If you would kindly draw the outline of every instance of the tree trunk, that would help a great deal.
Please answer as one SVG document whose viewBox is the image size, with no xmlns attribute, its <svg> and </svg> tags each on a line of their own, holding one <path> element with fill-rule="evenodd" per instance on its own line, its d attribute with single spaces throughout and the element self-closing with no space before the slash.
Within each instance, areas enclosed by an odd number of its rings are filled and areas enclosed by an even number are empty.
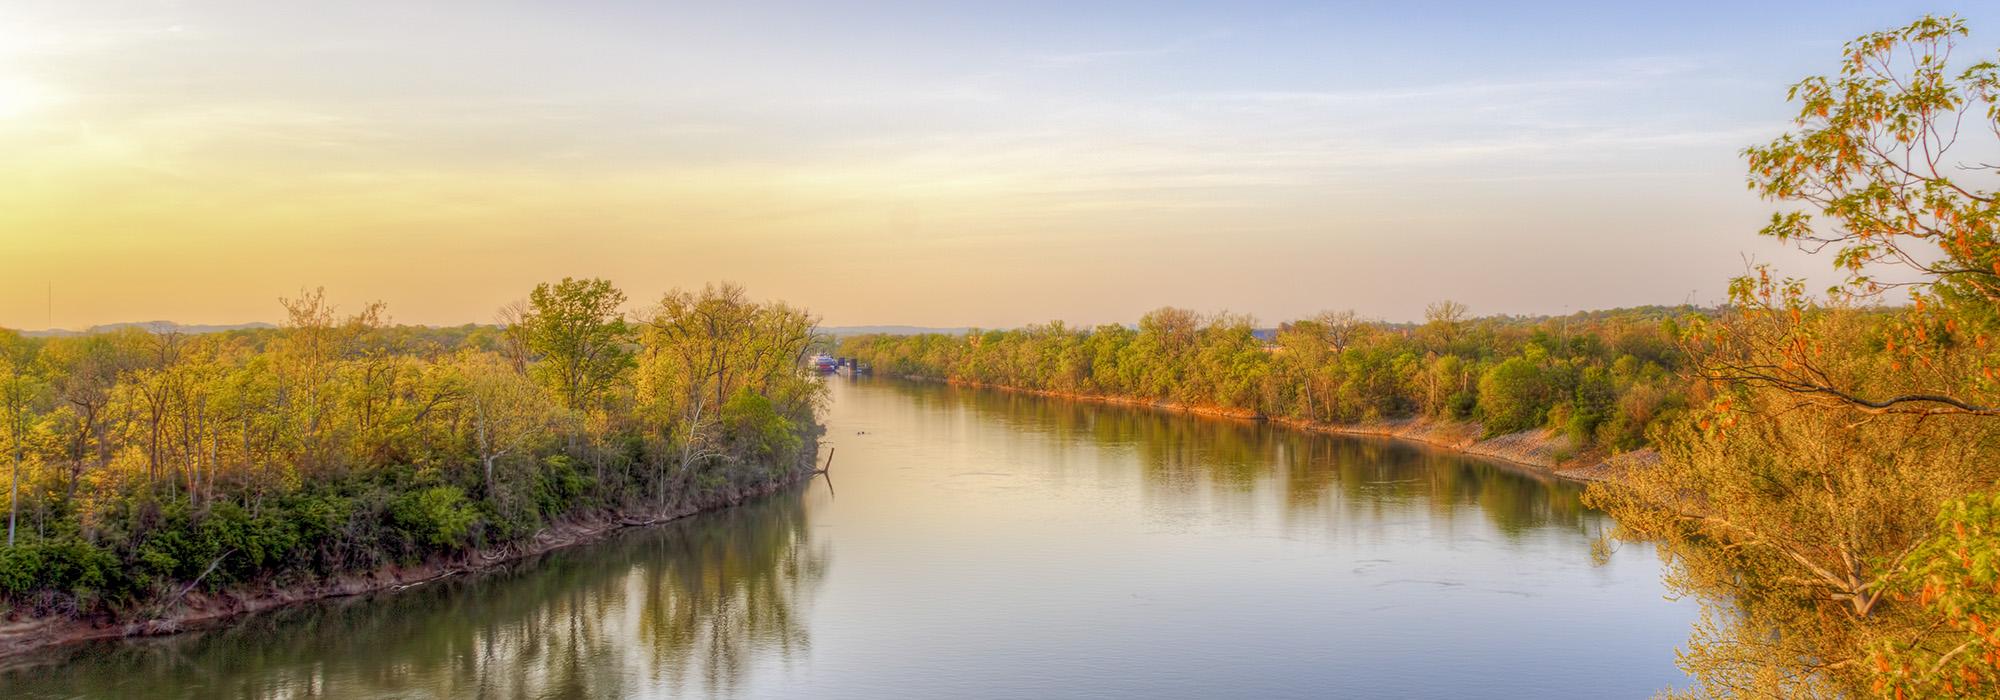
<svg viewBox="0 0 2000 700">
<path fill-rule="evenodd" d="M 8 522 L 7 547 L 12 548 L 15 542 L 15 533 L 19 507 L 18 497 L 21 456 L 20 450 L 17 444 L 12 451 L 11 479 L 10 492 L 10 506 Z"/>
<path fill-rule="evenodd" d="M 487 499 L 492 502 L 496 496 L 493 471 L 495 457 L 489 432 L 489 417 L 486 403 L 482 400 L 475 399 L 476 419 L 476 436 L 482 461 L 484 485 Z"/>
</svg>

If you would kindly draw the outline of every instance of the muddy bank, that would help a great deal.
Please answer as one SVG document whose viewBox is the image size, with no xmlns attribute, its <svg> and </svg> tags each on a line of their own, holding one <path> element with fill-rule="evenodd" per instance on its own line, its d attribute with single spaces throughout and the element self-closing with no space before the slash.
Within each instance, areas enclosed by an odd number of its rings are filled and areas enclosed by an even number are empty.
<svg viewBox="0 0 2000 700">
<path fill-rule="evenodd" d="M 1377 436 L 1422 443 L 1467 455 L 1505 462 L 1564 479 L 1585 482 L 1607 479 L 1624 460 L 1651 458 L 1651 449 L 1613 456 L 1596 449 L 1577 451 L 1566 433 L 1540 428 L 1481 439 L 1485 429 L 1477 423 L 1415 418 L 1356 424 L 1329 424 L 1279 418 L 1271 422 L 1293 428 L 1337 434 Z"/>
<path fill-rule="evenodd" d="M 249 584 L 214 592 L 190 591 L 173 604 L 170 612 L 132 618 L 107 615 L 38 617 L 0 621 L 0 665 L 35 650 L 92 640 L 164 635 L 218 627 L 240 616 L 306 602 L 373 593 L 398 591 L 457 576 L 474 575 L 562 548 L 600 541 L 628 528 L 651 526 L 706 512 L 724 509 L 802 484 L 817 474 L 810 461 L 804 461 L 791 474 L 748 488 L 717 490 L 667 510 L 633 508 L 576 517 L 554 523 L 525 540 L 433 558 L 412 566 L 391 566 L 293 585 Z"/>
<path fill-rule="evenodd" d="M 1479 423 L 1412 418 L 1350 424 L 1321 423 L 1289 418 L 1266 416 L 1252 410 L 1188 404 L 1128 397 L 1029 389 L 984 383 L 919 376 L 902 376 L 907 380 L 948 383 L 953 385 L 1100 403 L 1136 406 L 1197 415 L 1266 421 L 1296 429 L 1336 434 L 1385 437 L 1430 445 L 1467 455 L 1500 461 L 1537 473 L 1580 482 L 1605 480 L 1625 461 L 1654 459 L 1650 448 L 1614 456 L 1597 449 L 1578 451 L 1566 434 L 1545 427 L 1481 439 L 1485 431 Z"/>
</svg>

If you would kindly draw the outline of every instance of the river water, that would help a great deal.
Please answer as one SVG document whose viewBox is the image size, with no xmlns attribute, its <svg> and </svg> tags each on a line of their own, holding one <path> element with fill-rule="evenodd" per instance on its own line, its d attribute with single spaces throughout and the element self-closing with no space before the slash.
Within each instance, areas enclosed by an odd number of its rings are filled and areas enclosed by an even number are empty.
<svg viewBox="0 0 2000 700">
<path fill-rule="evenodd" d="M 1638 698 L 1685 679 L 1672 662 L 1696 612 L 1692 601 L 1667 601 L 1652 552 L 1628 545 L 1594 565 L 1591 545 L 1610 521 L 1579 504 L 1580 488 L 1486 462 L 1385 440 L 1314 435 L 1262 425 L 931 384 L 833 378 L 826 447 L 836 450 L 830 477 L 750 505 L 551 554 L 493 574 L 383 595 L 289 608 L 206 633 L 66 648 L 0 675 L 0 696 L 178 698 L 438 697 L 540 698 L 657 697 L 963 698 L 1195 697 Z"/>
</svg>

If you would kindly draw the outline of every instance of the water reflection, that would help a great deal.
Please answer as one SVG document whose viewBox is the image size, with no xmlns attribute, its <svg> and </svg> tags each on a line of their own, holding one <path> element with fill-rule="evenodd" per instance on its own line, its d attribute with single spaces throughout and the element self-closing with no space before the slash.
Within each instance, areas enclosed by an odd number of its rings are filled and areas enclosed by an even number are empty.
<svg viewBox="0 0 2000 700">
<path fill-rule="evenodd" d="M 811 647 L 805 612 L 828 567 L 828 551 L 812 542 L 801 490 L 794 489 L 754 504 L 657 529 L 627 532 L 603 543 L 567 550 L 475 579 L 441 582 L 389 595 L 307 606 L 249 618 L 225 630 L 136 642 L 93 644 L 44 659 L 42 666 L 9 672 L 0 682 L 8 697 L 284 698 L 379 697 L 601 698 L 653 693 L 727 694 L 741 682 L 751 657 L 790 657 Z"/>
<path fill-rule="evenodd" d="M 1385 440 L 1309 434 L 1260 424 L 931 384 L 836 379 L 828 421 L 838 496 L 822 482 L 744 507 L 559 553 L 500 575 L 252 618 L 229 631 L 76 650 L 30 672 L 0 675 L 0 697 L 295 698 L 326 697 L 739 697 L 743 698 L 1022 697 L 1641 697 L 1685 679 L 1672 664 L 1693 613 L 1662 602 L 1658 563 L 1645 551 L 1618 552 L 1605 566 L 1591 566 L 1590 542 L 1607 521 L 1580 505 L 1578 488 L 1487 462 Z"/>
<path fill-rule="evenodd" d="M 1514 538 L 1554 526 L 1592 535 L 1609 522 L 1581 504 L 1582 487 L 1523 469 L 1384 438 L 1322 435 L 1244 420 L 1197 418 L 1140 407 L 1051 399 L 1025 394 L 917 383 L 893 383 L 895 390 L 926 411 L 960 409 L 979 420 L 1048 436 L 1054 444 L 1090 443 L 1104 450 L 1134 452 L 1146 476 L 1149 493 L 1157 498 L 1191 497 L 1213 490 L 1249 494 L 1269 480 L 1283 488 L 1281 503 L 1289 510 L 1316 513 L 1338 508 L 1351 520 L 1377 519 L 1418 503 L 1443 522 L 1466 516 L 1487 517 L 1499 532 Z"/>
</svg>

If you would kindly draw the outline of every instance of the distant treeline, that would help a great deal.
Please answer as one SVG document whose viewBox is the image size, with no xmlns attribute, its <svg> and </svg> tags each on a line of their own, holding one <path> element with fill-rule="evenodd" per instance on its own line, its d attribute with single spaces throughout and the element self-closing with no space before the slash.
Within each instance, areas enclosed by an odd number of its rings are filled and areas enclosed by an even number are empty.
<svg viewBox="0 0 2000 700">
<path fill-rule="evenodd" d="M 1575 449 L 1629 450 L 1644 445 L 1647 426 L 1685 405 L 1689 384 L 1674 374 L 1683 361 L 1674 339 L 1676 319 L 1702 311 L 1689 307 L 1651 307 L 1594 312 L 1554 318 L 1470 317 L 1462 304 L 1444 302 L 1431 306 L 1422 325 L 1374 323 L 1344 311 L 1282 324 L 1270 342 L 1258 338 L 1249 317 L 1226 314 L 1205 317 L 1184 309 L 1164 308 L 1146 314 L 1135 329 L 1113 324 L 1082 331 L 1057 322 L 1015 330 L 972 332 L 962 335 L 866 335 L 845 339 L 840 352 L 873 364 L 877 371 L 1052 392 L 1145 399 L 1323 423 L 1345 424 L 1414 417 L 1480 422 L 1489 435 L 1547 426 L 1568 434 Z"/>
<path fill-rule="evenodd" d="M 495 326 L 425 328 L 388 325 L 379 304 L 342 316 L 316 291 L 286 301 L 283 327 L 193 335 L 128 328 L 97 334 L 33 339 L 0 330 L 0 445 L 9 466 L 7 544 L 0 551 L 0 598 L 10 613 L 171 612 L 151 607 L 193 588 L 260 580 L 279 585 L 525 539 L 563 517 L 642 517 L 671 512 L 789 478 L 809 467 L 823 387 L 801 369 L 816 321 L 799 308 L 750 301 L 734 286 L 668 294 L 637 317 L 624 315 L 624 294 L 601 280 L 568 280 L 539 286 Z"/>
</svg>

